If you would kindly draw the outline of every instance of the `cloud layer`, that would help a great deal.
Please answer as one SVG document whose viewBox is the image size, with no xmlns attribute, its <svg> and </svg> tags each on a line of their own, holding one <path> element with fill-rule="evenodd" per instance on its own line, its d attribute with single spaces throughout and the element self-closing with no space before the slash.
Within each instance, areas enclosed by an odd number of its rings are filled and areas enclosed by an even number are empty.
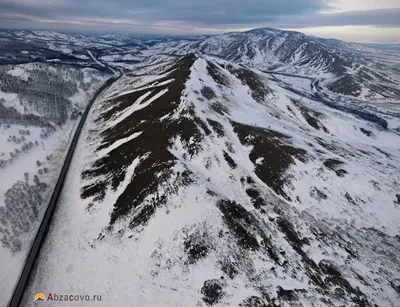
<svg viewBox="0 0 400 307">
<path fill-rule="evenodd" d="M 303 1 L 291 0 L 268 1 L 264 0 L 207 0 L 203 1 L 195 0 L 136 0 L 132 1 L 124 0 L 107 1 L 103 0 L 86 1 L 70 0 L 49 0 L 45 1 L 25 0 L 5 0 L 0 3 L 0 9 L 3 14 L 14 15 L 23 15 L 27 17 L 59 20 L 78 19 L 97 17 L 119 18 L 123 19 L 130 18 L 134 20 L 150 22 L 163 21 L 182 21 L 216 25 L 220 24 L 253 23 L 274 20 L 277 16 L 286 15 L 295 15 L 314 12 L 326 6 L 322 0 L 307 0 Z"/>
<path fill-rule="evenodd" d="M 0 27 L 13 28 L 49 28 L 53 29 L 98 31 L 117 30 L 136 32 L 167 33 L 210 33 L 243 28 L 251 28 L 265 26 L 271 26 L 289 28 L 297 28 L 326 26 L 367 25 L 393 27 L 400 27 L 400 2 L 397 8 L 387 9 L 394 2 L 390 0 L 380 0 L 381 6 L 386 9 L 380 9 L 379 4 L 374 4 L 373 10 L 346 11 L 338 13 L 325 13 L 337 11 L 338 5 L 344 5 L 342 0 L 200 0 L 94 0 L 90 1 L 72 0 L 0 0 Z M 363 0 L 347 0 L 353 6 L 363 8 Z"/>
</svg>

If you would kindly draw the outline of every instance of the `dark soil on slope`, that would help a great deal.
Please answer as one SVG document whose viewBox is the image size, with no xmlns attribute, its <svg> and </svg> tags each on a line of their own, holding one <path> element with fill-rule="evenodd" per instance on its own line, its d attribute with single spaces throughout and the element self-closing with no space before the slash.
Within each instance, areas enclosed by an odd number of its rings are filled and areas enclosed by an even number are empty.
<svg viewBox="0 0 400 307">
<path fill-rule="evenodd" d="M 219 122 L 209 119 L 207 119 L 207 121 L 212 128 L 217 134 L 220 138 L 221 137 L 225 136 L 225 131 L 223 126 Z"/>
<path fill-rule="evenodd" d="M 225 151 L 223 151 L 223 154 L 224 158 L 231 168 L 231 169 L 235 169 L 237 166 L 237 164 L 229 154 Z"/>
<path fill-rule="evenodd" d="M 341 161 L 336 159 L 327 159 L 324 163 L 325 166 L 330 169 L 333 170 L 337 169 L 337 167 L 338 167 L 344 164 L 345 163 Z"/>
<path fill-rule="evenodd" d="M 286 219 L 282 218 L 278 218 L 278 225 L 280 229 L 285 235 L 286 239 L 296 252 L 301 256 L 303 264 L 306 269 L 307 274 L 315 286 L 319 288 L 321 293 L 331 293 L 343 299 L 348 300 L 348 296 L 357 306 L 371 306 L 367 300 L 365 294 L 361 292 L 358 288 L 354 288 L 344 277 L 340 271 L 333 264 L 328 261 L 323 260 L 317 265 L 307 254 L 303 249 L 303 246 L 309 244 L 309 238 L 301 238 L 301 236 L 296 230 L 292 223 Z M 280 293 L 286 301 L 289 300 L 296 299 L 296 294 L 305 290 L 299 289 L 296 291 L 297 293 L 290 293 L 279 289 L 278 294 Z"/>
<path fill-rule="evenodd" d="M 207 61 L 207 71 L 208 73 L 213 79 L 217 84 L 228 87 L 230 84 L 228 77 L 224 74 L 222 70 L 215 64 L 211 62 Z"/>
<path fill-rule="evenodd" d="M 319 112 L 315 111 L 308 107 L 307 107 L 298 101 L 299 100 L 291 99 L 292 103 L 298 108 L 305 119 L 310 126 L 317 130 L 318 130 L 322 129 L 324 132 L 329 133 L 328 129 L 321 123 L 320 119 L 323 118 L 323 114 Z"/>
<path fill-rule="evenodd" d="M 328 159 L 324 162 L 324 166 L 331 170 L 335 172 L 337 176 L 341 177 L 345 177 L 344 176 L 349 173 L 345 170 L 339 167 L 345 163 L 341 161 L 336 159 Z"/>
<path fill-rule="evenodd" d="M 263 301 L 262 299 L 256 296 L 252 296 L 248 298 L 246 298 L 241 304 L 240 302 L 239 307 L 267 307 L 267 306 Z"/>
<path fill-rule="evenodd" d="M 190 68 L 196 59 L 195 55 L 189 55 L 177 61 L 165 78 L 159 79 L 159 83 L 167 80 L 174 79 L 171 83 L 161 86 L 155 86 L 151 89 L 141 90 L 119 97 L 108 103 L 113 107 L 100 116 L 99 121 L 107 121 L 136 102 L 138 98 L 152 90 L 150 95 L 146 97 L 146 101 L 164 89 L 168 88 L 167 92 L 147 106 L 135 112 L 114 126 L 101 132 L 103 143 L 99 146 L 98 150 L 108 147 L 115 142 L 138 132 L 143 132 L 136 138 L 123 144 L 95 162 L 90 169 L 86 170 L 81 174 L 83 178 L 100 177 L 95 183 L 84 187 L 81 195 L 84 199 L 94 195 L 98 201 L 105 197 L 105 187 L 110 184 L 113 189 L 117 189 L 125 177 L 127 168 L 137 158 L 146 156 L 135 169 L 135 174 L 126 188 L 119 197 L 114 205 L 114 209 L 111 215 L 111 224 L 121 217 L 132 211 L 131 227 L 146 223 L 157 207 L 165 203 L 165 196 L 157 193 L 158 186 L 172 175 L 171 167 L 175 164 L 175 158 L 168 149 L 175 137 L 180 137 L 189 154 L 193 154 L 199 150 L 197 145 L 203 136 L 194 120 L 189 117 L 182 116 L 174 121 L 166 119 L 160 122 L 161 117 L 173 114 L 177 109 L 181 101 L 181 95 L 186 81 L 190 73 Z M 180 185 L 191 183 L 189 171 L 177 174 L 176 186 L 166 187 L 173 191 Z M 150 202 L 142 203 L 149 194 L 154 194 Z M 196 142 L 190 143 L 192 137 Z"/>
<path fill-rule="evenodd" d="M 201 89 L 201 93 L 203 97 L 209 100 L 211 100 L 215 98 L 216 98 L 215 91 L 214 93 L 213 89 L 207 86 L 205 86 Z"/>
<path fill-rule="evenodd" d="M 223 285 L 221 281 L 216 279 L 211 279 L 213 280 L 206 280 L 204 283 L 203 287 L 201 288 L 201 292 L 203 295 L 203 299 L 207 304 L 208 305 L 213 305 L 219 302 L 223 297 L 224 296 Z"/>
<path fill-rule="evenodd" d="M 241 124 L 234 122 L 233 124 L 235 133 L 237 134 L 242 144 L 248 146 L 254 146 L 250 154 L 250 159 L 255 165 L 256 169 L 255 171 L 257 176 L 277 193 L 287 199 L 290 197 L 284 192 L 283 188 L 288 179 L 285 173 L 291 164 L 295 163 L 295 158 L 303 162 L 306 162 L 306 152 L 304 149 L 296 148 L 289 144 L 290 139 L 288 136 L 275 131 L 265 129 Z M 257 158 L 264 158 L 263 163 L 261 164 L 256 164 Z"/>
<path fill-rule="evenodd" d="M 373 137 L 374 135 L 372 131 L 362 128 L 360 128 L 360 131 L 364 134 L 369 137 Z"/>
<path fill-rule="evenodd" d="M 232 234 L 236 239 L 239 246 L 244 249 L 253 251 L 256 250 L 261 250 L 267 253 L 272 260 L 278 263 L 279 262 L 279 258 L 275 249 L 272 245 L 269 238 L 267 236 L 264 231 L 264 227 L 253 213 L 249 212 L 241 205 L 233 201 L 224 199 L 217 202 L 217 207 L 221 212 L 223 221 Z M 261 238 L 262 242 L 257 241 L 257 236 Z"/>
<path fill-rule="evenodd" d="M 199 231 L 196 231 L 187 238 L 185 239 L 184 243 L 184 247 L 186 254 L 187 252 L 188 259 L 188 263 L 191 264 L 195 264 L 201 259 L 205 258 L 208 254 L 210 250 L 210 241 L 207 237 L 207 234 Z"/>
<path fill-rule="evenodd" d="M 248 86 L 251 91 L 251 95 L 255 101 L 263 103 L 269 94 L 272 93 L 272 89 L 271 89 L 266 85 L 266 81 L 264 80 L 257 74 L 251 70 L 246 68 L 235 68 L 231 66 L 226 68 L 237 78 L 242 81 L 243 84 Z"/>
</svg>

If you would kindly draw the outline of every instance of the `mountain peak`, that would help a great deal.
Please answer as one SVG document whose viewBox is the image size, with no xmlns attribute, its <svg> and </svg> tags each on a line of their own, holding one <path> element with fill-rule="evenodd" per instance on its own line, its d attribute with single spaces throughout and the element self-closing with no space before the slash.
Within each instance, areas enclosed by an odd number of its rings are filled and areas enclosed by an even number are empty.
<svg viewBox="0 0 400 307">
<path fill-rule="evenodd" d="M 279 29 L 267 27 L 262 27 L 264 28 L 256 28 L 243 32 L 246 33 L 269 33 L 267 32 L 276 33 L 282 32 L 284 31 Z"/>
</svg>

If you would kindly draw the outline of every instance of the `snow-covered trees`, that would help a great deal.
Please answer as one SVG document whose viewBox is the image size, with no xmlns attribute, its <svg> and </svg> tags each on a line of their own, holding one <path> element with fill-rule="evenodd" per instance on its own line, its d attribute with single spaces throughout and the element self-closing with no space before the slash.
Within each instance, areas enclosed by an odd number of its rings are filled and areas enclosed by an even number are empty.
<svg viewBox="0 0 400 307">
<path fill-rule="evenodd" d="M 17 159 L 19 155 L 27 153 L 28 151 L 34 147 L 34 143 L 32 141 L 26 142 L 24 135 L 20 138 L 15 138 L 15 144 L 19 144 L 23 141 L 22 145 L 19 147 L 14 148 L 14 151 L 10 151 L 8 154 L 9 156 L 8 160 L 4 158 L 0 160 L 0 168 L 3 168 L 12 163 L 16 159 Z M 8 141 L 10 142 L 14 142 L 14 135 L 13 137 L 9 136 Z M 1 154 L 0 152 L 0 157 L 5 157 L 5 153 L 3 151 Z"/>
<path fill-rule="evenodd" d="M 28 156 L 30 151 L 39 146 L 46 150 L 44 143 L 55 131 L 67 121 L 70 116 L 75 120 L 80 114 L 84 98 L 80 101 L 79 96 L 84 93 L 84 88 L 88 90 L 103 79 L 104 74 L 96 70 L 66 65 L 57 65 L 46 63 L 30 63 L 22 65 L 0 65 L 0 92 L 5 94 L 0 97 L 0 117 L 2 121 L 0 125 L 2 131 L 10 130 L 4 134 L 7 142 L 0 152 L 0 169 L 10 167 L 14 163 L 18 163 L 17 158 L 23 155 Z M 31 232 L 38 223 L 40 208 L 44 203 L 43 197 L 48 186 L 40 179 L 49 173 L 48 162 L 53 160 L 50 149 L 46 156 L 38 156 L 34 154 L 31 162 L 37 166 L 36 172 L 30 169 L 30 173 L 22 171 L 21 181 L 16 182 L 4 195 L 4 206 L 0 203 L 0 241 L 3 246 L 10 249 L 14 253 L 20 250 L 25 243 L 24 234 Z M 73 107 L 71 101 L 77 105 Z"/>
<path fill-rule="evenodd" d="M 36 174 L 34 178 L 34 184 L 32 185 L 28 183 L 27 178 L 29 179 L 29 174 L 25 173 L 25 181 L 17 181 L 5 194 L 5 206 L 0 208 L 0 234 L 2 246 L 10 249 L 13 254 L 21 250 L 22 246 L 21 235 L 30 231 L 36 226 L 39 220 L 39 216 L 40 208 L 43 204 L 43 198 L 41 193 L 47 186 L 46 184 L 40 181 Z"/>
<path fill-rule="evenodd" d="M 24 143 L 21 148 L 24 153 L 25 151 L 25 153 L 29 151 L 30 149 L 34 147 L 34 145 L 32 141 L 27 142 L 29 143 Z"/>
<path fill-rule="evenodd" d="M 27 130 L 22 129 L 18 130 L 19 134 L 23 136 L 24 135 L 30 135 L 30 130 Z"/>
</svg>

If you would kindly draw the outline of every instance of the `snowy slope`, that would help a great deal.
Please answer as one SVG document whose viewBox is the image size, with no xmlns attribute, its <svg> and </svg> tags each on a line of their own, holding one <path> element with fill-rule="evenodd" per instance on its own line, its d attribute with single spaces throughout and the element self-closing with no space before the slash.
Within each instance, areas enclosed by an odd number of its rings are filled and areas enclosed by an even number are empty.
<svg viewBox="0 0 400 307">
<path fill-rule="evenodd" d="M 183 55 L 191 52 L 218 56 L 246 66 L 257 68 L 264 71 L 275 72 L 312 78 L 320 80 L 320 84 L 326 91 L 364 99 L 376 98 L 399 99 L 400 93 L 396 85 L 400 82 L 398 67 L 398 57 L 391 61 L 378 50 L 357 45 L 336 40 L 323 39 L 305 35 L 303 33 L 266 28 L 251 30 L 247 32 L 236 32 L 207 37 L 196 40 L 184 40 L 161 42 L 146 50 L 140 52 L 145 55 L 156 53 L 176 54 Z"/>
<path fill-rule="evenodd" d="M 6 305 L 20 274 L 26 256 L 46 208 L 56 182 L 80 114 L 86 107 L 88 100 L 109 76 L 90 68 L 80 68 L 42 63 L 28 63 L 16 65 L 2 65 L 0 69 L 0 242 L 0 305 Z"/>
<path fill-rule="evenodd" d="M 122 60 L 130 60 L 134 55 L 147 48 L 143 43 L 141 39 L 135 38 L 128 35 L 106 35 L 94 36 L 82 34 L 62 33 L 51 31 L 8 30 L 0 30 L 0 63 L 8 64 L 25 63 L 36 61 L 51 61 L 71 64 L 85 66 L 95 66 L 98 64 L 97 68 L 103 67 L 100 63 L 92 62 L 91 56 L 86 52 L 89 51 L 97 58 L 104 56 L 106 59 L 118 54 L 116 57 Z"/>
<path fill-rule="evenodd" d="M 126 35 L 111 35 L 95 36 L 60 33 L 49 31 L 14 31 L 0 30 L 0 62 L 14 64 L 38 60 L 72 64 L 106 70 L 113 66 L 116 71 L 127 71 L 135 69 L 138 63 L 148 63 L 151 57 L 186 55 L 190 53 L 213 55 L 250 67 L 265 71 L 312 78 L 319 83 L 319 87 L 325 94 L 340 94 L 349 99 L 370 99 L 399 100 L 400 94 L 397 85 L 400 81 L 399 63 L 400 59 L 398 49 L 387 46 L 370 46 L 308 36 L 298 32 L 280 30 L 268 28 L 263 28 L 242 32 L 234 32 L 217 35 L 185 38 L 159 38 L 133 37 Z"/>
<path fill-rule="evenodd" d="M 153 66 L 137 68 L 134 73 L 125 74 L 97 100 L 79 143 L 55 217 L 22 305 L 31 306 L 34 293 L 48 290 L 60 294 L 101 294 L 102 302 L 92 302 L 93 306 L 324 306 L 397 306 L 400 299 L 400 240 L 399 236 L 400 202 L 400 145 L 398 132 L 382 125 L 382 112 L 374 117 L 342 107 L 332 108 L 332 96 L 317 97 L 306 93 L 304 84 L 281 78 L 214 57 L 189 55 L 180 59 L 160 62 Z M 385 123 L 398 123 L 400 118 L 385 112 Z M 91 302 L 79 302 L 78 306 L 89 306 Z"/>
</svg>

